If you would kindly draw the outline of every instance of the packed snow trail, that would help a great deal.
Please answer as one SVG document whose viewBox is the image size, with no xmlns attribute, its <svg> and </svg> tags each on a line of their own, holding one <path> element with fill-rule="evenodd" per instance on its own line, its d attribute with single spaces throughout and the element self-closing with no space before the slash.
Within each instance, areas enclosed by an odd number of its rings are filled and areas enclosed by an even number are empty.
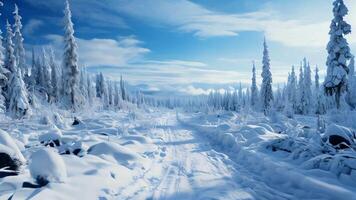
<svg viewBox="0 0 356 200">
<path fill-rule="evenodd" d="M 244 170 L 243 173 L 236 171 L 236 166 L 226 155 L 216 152 L 205 138 L 200 135 L 189 128 L 179 124 L 174 113 L 160 115 L 158 119 L 150 119 L 153 121 L 158 121 L 158 123 L 150 132 L 151 137 L 160 139 L 161 141 L 156 143 L 160 149 L 164 150 L 159 159 L 154 160 L 150 168 L 132 184 L 119 190 L 118 199 L 145 199 L 149 200 L 180 199 L 184 200 L 213 199 L 229 199 L 233 200 L 244 199 L 291 199 L 291 196 L 275 190 L 269 187 L 255 176 Z M 142 185 L 147 185 L 143 189 Z"/>
<path fill-rule="evenodd" d="M 87 153 L 81 157 L 73 155 L 61 155 L 66 165 L 68 176 L 64 183 L 52 183 L 48 186 L 37 189 L 20 187 L 25 182 L 33 182 L 27 164 L 19 176 L 9 177 L 0 180 L 0 199 L 47 199 L 60 200 L 64 199 L 139 200 L 224 200 L 255 199 L 259 200 L 330 199 L 355 199 L 352 184 L 346 185 L 339 181 L 337 177 L 330 173 L 319 170 L 305 170 L 282 159 L 272 152 L 258 145 L 251 148 L 244 148 L 244 143 L 237 145 L 236 141 L 240 140 L 244 142 L 243 136 L 249 136 L 251 141 L 245 144 L 259 144 L 254 139 L 262 137 L 272 137 L 275 133 L 270 132 L 266 135 L 257 133 L 264 130 L 258 116 L 253 116 L 249 119 L 239 115 L 232 114 L 210 116 L 190 113 L 182 113 L 178 117 L 174 111 L 169 110 L 143 111 L 139 110 L 134 112 L 100 112 L 80 116 L 83 124 L 76 126 L 65 126 L 61 129 L 63 141 L 79 141 L 83 143 L 83 148 Z M 51 127 L 39 123 L 33 118 L 34 122 L 20 122 L 1 125 L 6 131 L 23 138 L 27 145 L 23 150 L 27 159 L 37 148 L 43 148 L 39 141 L 39 136 L 54 131 Z M 247 120 L 252 120 L 253 124 L 260 124 L 246 129 L 239 129 Z"/>
</svg>

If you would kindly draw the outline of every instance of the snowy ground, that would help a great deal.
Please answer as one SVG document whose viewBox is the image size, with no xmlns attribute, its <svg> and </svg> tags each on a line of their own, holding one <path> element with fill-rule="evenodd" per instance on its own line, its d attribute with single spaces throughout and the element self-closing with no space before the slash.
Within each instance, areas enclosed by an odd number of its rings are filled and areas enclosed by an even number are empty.
<svg viewBox="0 0 356 200">
<path fill-rule="evenodd" d="M 289 130 L 310 123 L 310 127 L 315 123 L 315 119 L 301 119 L 297 122 L 274 123 L 257 114 L 253 115 L 239 115 L 232 113 L 210 114 L 177 114 L 173 111 L 157 111 L 113 112 L 86 113 L 81 116 L 83 123 L 77 126 L 70 126 L 71 118 L 65 118 L 59 124 L 62 134 L 61 139 L 62 143 L 82 142 L 81 146 L 85 151 L 82 157 L 71 155 L 61 155 L 66 165 L 67 178 L 61 183 L 52 183 L 42 188 L 37 189 L 21 188 L 23 182 L 33 182 L 27 164 L 19 175 L 0 179 L 0 199 L 37 199 L 148 199 L 195 199 L 324 199 L 356 199 L 356 174 L 342 175 L 319 169 L 306 169 L 300 159 L 290 159 L 289 153 L 281 151 L 272 152 L 268 147 L 271 142 L 282 138 L 281 134 L 277 134 L 277 129 Z M 19 146 L 23 143 L 26 147 L 20 148 L 28 161 L 33 151 L 44 147 L 38 141 L 39 136 L 56 130 L 53 125 L 39 125 L 38 118 L 31 121 L 12 123 L 4 121 L 0 126 L 20 141 Z M 88 148 L 97 144 L 96 148 Z"/>
</svg>

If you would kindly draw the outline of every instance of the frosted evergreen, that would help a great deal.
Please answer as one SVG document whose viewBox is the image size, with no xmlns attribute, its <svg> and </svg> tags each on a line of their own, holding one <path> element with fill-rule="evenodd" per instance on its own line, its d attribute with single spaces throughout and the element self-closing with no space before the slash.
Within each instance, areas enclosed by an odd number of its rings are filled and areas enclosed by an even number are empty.
<svg viewBox="0 0 356 200">
<path fill-rule="evenodd" d="M 344 17 L 348 14 L 348 10 L 345 5 L 343 0 L 335 0 L 333 4 L 333 13 L 334 17 L 331 23 L 329 35 L 330 35 L 330 40 L 327 46 L 328 57 L 326 62 L 327 66 L 327 74 L 324 83 L 325 90 L 328 95 L 332 95 L 335 94 L 335 100 L 338 109 L 340 106 L 340 97 L 343 92 L 347 89 L 347 74 L 349 73 L 348 62 L 352 57 L 349 46 L 347 40 L 343 37 L 351 33 L 351 27 L 345 20 L 344 22 Z"/>
<path fill-rule="evenodd" d="M 270 61 L 268 49 L 267 44 L 265 39 L 263 45 L 264 47 L 262 65 L 263 65 L 262 70 L 262 75 L 261 73 L 262 78 L 261 95 L 261 103 L 262 109 L 265 115 L 269 112 L 271 105 L 272 100 L 273 102 L 272 80 L 272 75 L 270 71 Z"/>
</svg>

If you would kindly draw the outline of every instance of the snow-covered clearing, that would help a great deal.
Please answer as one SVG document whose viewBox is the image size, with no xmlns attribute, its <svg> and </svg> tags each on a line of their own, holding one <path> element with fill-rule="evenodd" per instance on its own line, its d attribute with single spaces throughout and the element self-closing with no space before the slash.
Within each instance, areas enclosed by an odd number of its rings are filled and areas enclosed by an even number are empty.
<svg viewBox="0 0 356 200">
<path fill-rule="evenodd" d="M 17 139 L 21 150 L 27 160 L 39 149 L 44 148 L 38 138 L 59 137 L 61 145 L 57 148 L 65 164 L 66 174 L 59 170 L 54 175 L 62 174 L 61 181 L 53 182 L 42 188 L 22 188 L 23 182 L 35 183 L 26 164 L 18 176 L 10 176 L 0 179 L 0 199 L 37 199 L 183 199 L 316 199 L 355 199 L 356 193 L 353 189 L 356 184 L 356 177 L 343 176 L 339 178 L 333 173 L 317 169 L 306 170 L 296 161 L 289 159 L 285 152 L 273 152 L 267 148 L 260 148 L 281 135 L 273 132 L 277 126 L 259 115 L 241 115 L 230 112 L 219 114 L 177 114 L 173 111 L 167 110 L 145 111 L 138 110 L 134 112 L 96 112 L 80 116 L 82 123 L 76 126 L 71 126 L 72 118 L 64 118 L 61 130 L 56 130 L 53 125 L 39 125 L 39 119 L 33 118 L 29 121 L 3 122 L 0 126 Z M 63 153 L 81 148 L 80 156 Z M 42 163 L 43 173 L 49 173 L 45 166 L 52 166 L 52 163 Z M 47 134 L 58 131 L 62 134 Z"/>
</svg>

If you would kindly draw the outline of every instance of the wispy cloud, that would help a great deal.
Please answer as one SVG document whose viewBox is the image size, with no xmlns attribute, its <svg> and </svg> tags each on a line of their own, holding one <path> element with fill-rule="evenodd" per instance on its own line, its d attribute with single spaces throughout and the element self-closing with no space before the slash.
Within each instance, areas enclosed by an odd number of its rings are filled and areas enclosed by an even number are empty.
<svg viewBox="0 0 356 200">
<path fill-rule="evenodd" d="M 45 24 L 42 20 L 36 19 L 30 19 L 24 27 L 23 31 L 26 36 L 31 35 L 42 26 Z"/>
<path fill-rule="evenodd" d="M 327 33 L 331 19 L 319 19 L 316 17 L 306 20 L 301 17 L 301 19 L 296 18 L 292 20 L 287 17 L 288 13 L 283 13 L 283 10 L 275 10 L 268 8 L 251 12 L 247 12 L 236 14 L 229 14 L 210 10 L 201 5 L 185 0 L 131 0 L 109 1 L 96 1 L 78 0 L 72 1 L 73 13 L 76 18 L 89 26 L 104 27 L 114 27 L 127 28 L 128 26 L 122 16 L 132 16 L 153 26 L 169 26 L 173 27 L 178 31 L 191 33 L 198 37 L 237 36 L 240 32 L 251 31 L 263 32 L 270 40 L 289 46 L 296 47 L 319 47 L 324 46 L 328 39 Z M 63 2 L 56 0 L 39 1 L 25 0 L 34 5 L 46 7 L 50 9 L 58 10 L 62 6 Z M 346 0 L 350 10 L 350 17 L 348 18 L 352 23 L 356 23 L 356 3 L 352 0 Z M 351 41 L 356 43 L 356 36 L 352 36 Z"/>
<path fill-rule="evenodd" d="M 102 39 L 96 38 L 87 40 L 85 39 L 77 38 L 78 47 L 80 64 L 87 67 L 100 66 L 109 66 L 116 67 L 128 65 L 131 62 L 133 62 L 140 58 L 147 53 L 151 51 L 150 50 L 141 46 L 142 42 L 137 39 L 133 36 L 126 37 L 120 37 L 116 40 L 112 39 Z M 58 35 L 47 35 L 46 37 L 52 45 L 58 49 L 62 48 L 63 41 L 63 37 Z"/>
</svg>

